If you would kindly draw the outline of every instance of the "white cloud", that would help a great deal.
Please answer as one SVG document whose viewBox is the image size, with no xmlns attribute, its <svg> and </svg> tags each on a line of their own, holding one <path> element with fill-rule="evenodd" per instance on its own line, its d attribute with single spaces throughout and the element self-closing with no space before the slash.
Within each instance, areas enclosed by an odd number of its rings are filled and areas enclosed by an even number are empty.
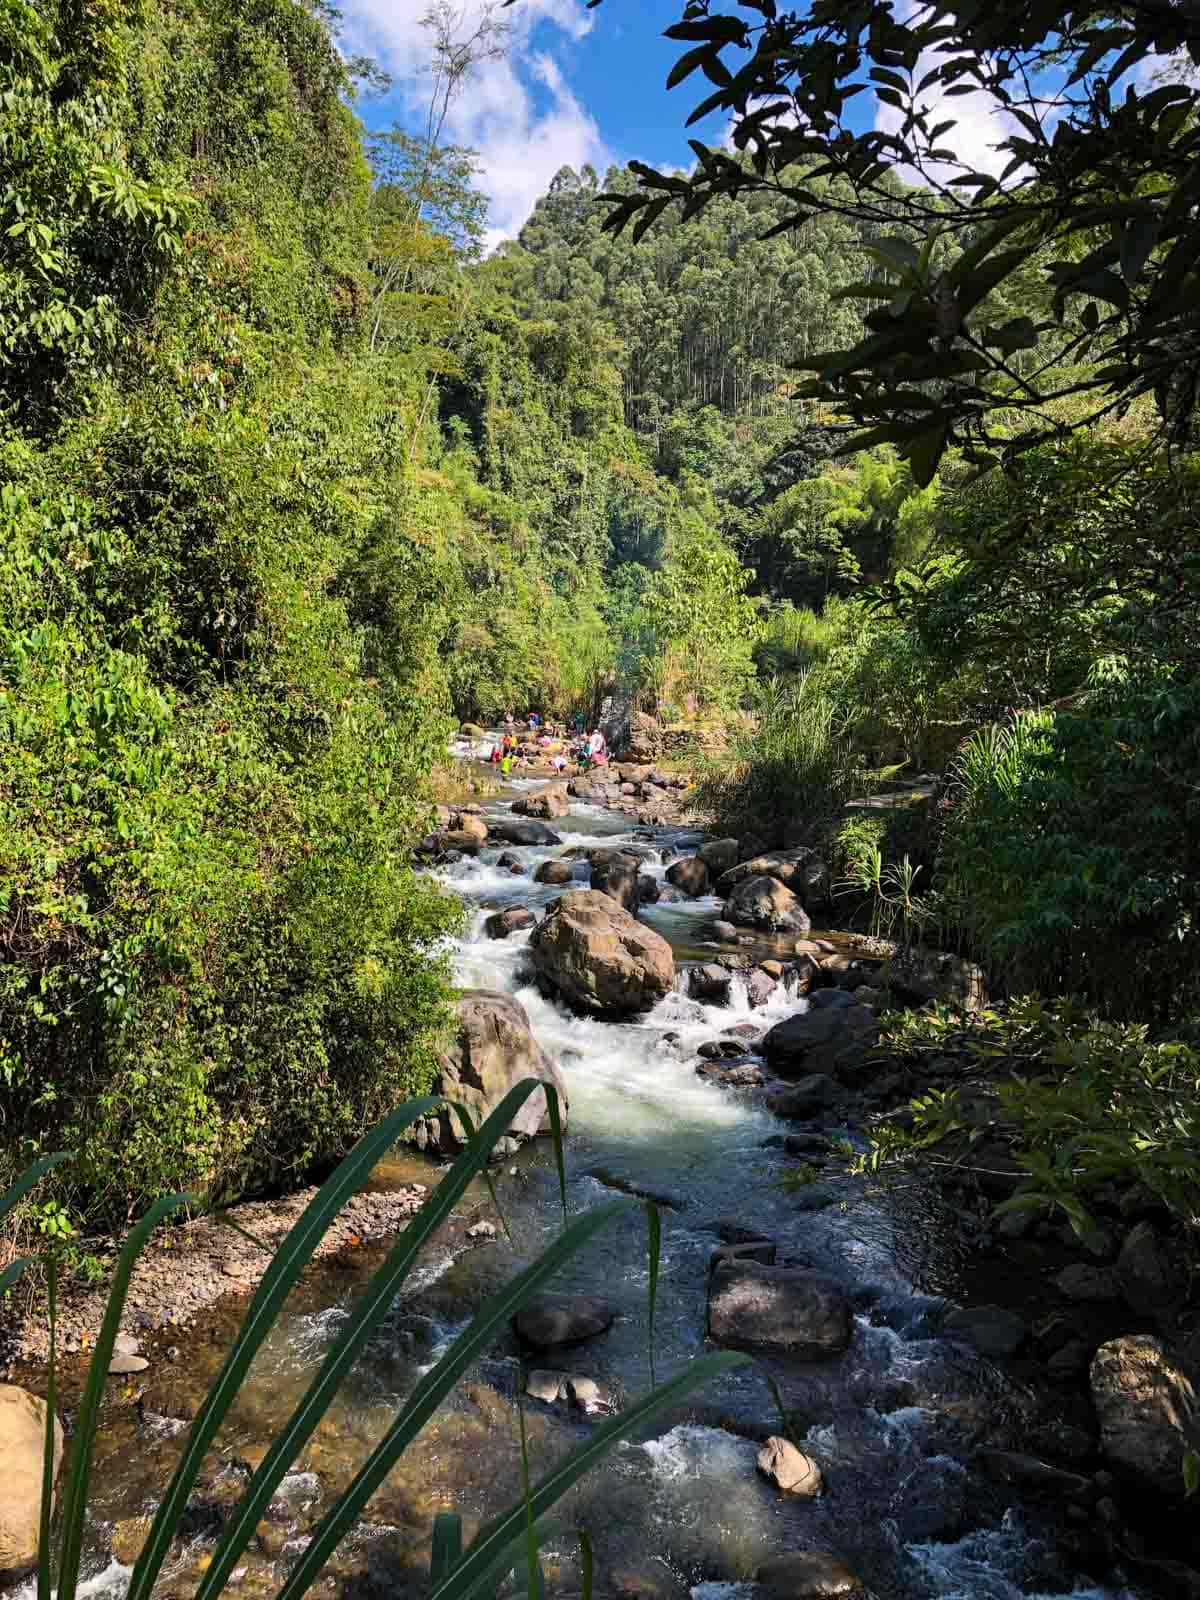
<svg viewBox="0 0 1200 1600">
<path fill-rule="evenodd" d="M 570 90 L 558 61 L 545 46 L 547 24 L 571 42 L 585 37 L 594 23 L 582 0 L 524 0 L 498 14 L 510 29 L 505 58 L 481 63 L 451 107 L 444 132 L 447 140 L 476 148 L 481 158 L 481 184 L 490 201 L 489 249 L 517 232 L 559 168 L 590 163 L 602 170 L 614 160 L 595 121 Z M 399 98 L 414 120 L 422 120 L 430 85 L 425 69 L 430 42 L 421 22 L 430 0 L 344 0 L 344 41 L 349 49 L 374 55 L 393 76 Z M 482 13 L 482 0 L 456 0 L 460 36 L 470 33 Z"/>
<path fill-rule="evenodd" d="M 956 124 L 937 140 L 938 147 L 953 152 L 958 163 L 928 163 L 923 169 L 899 168 L 900 176 L 915 184 L 930 181 L 943 183 L 967 169 L 999 177 L 1011 160 L 1011 152 L 998 150 L 996 146 L 1014 132 L 1021 132 L 1020 126 L 986 90 L 978 89 L 966 94 L 948 96 L 940 83 L 932 85 L 920 98 L 919 109 L 926 114 L 929 130 L 948 120 Z M 904 112 L 879 101 L 874 126 L 883 132 L 898 133 L 904 122 Z M 913 81 L 918 82 L 942 60 L 957 53 L 952 48 L 947 51 L 924 51 L 918 60 Z M 900 8 L 902 20 L 912 20 L 929 8 L 919 0 L 910 0 Z M 968 81 L 960 76 L 958 83 Z"/>
</svg>

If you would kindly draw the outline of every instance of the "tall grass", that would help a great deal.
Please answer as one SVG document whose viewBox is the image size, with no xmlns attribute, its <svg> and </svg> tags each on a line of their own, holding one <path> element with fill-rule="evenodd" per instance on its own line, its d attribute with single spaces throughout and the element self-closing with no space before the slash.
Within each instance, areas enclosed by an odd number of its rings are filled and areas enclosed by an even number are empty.
<svg viewBox="0 0 1200 1600">
<path fill-rule="evenodd" d="M 438 1362 L 424 1374 L 348 1487 L 326 1513 L 281 1587 L 276 1600 L 300 1600 L 400 1456 L 473 1363 L 486 1351 L 517 1310 L 590 1238 L 630 1209 L 646 1205 L 650 1238 L 650 1328 L 658 1273 L 659 1221 L 654 1206 L 627 1198 L 599 1206 L 568 1222 L 558 1105 L 552 1087 L 528 1078 L 516 1086 L 481 1126 L 376 1271 L 300 1402 L 275 1439 L 230 1516 L 194 1597 L 212 1600 L 223 1591 L 278 1486 L 321 1421 L 345 1376 L 379 1326 L 422 1249 L 487 1161 L 528 1095 L 543 1088 L 549 1101 L 564 1210 L 564 1230 L 542 1255 L 489 1299 Z M 127 1600 L 149 1600 L 180 1525 L 203 1462 L 289 1292 L 337 1213 L 408 1126 L 440 1109 L 442 1102 L 424 1097 L 406 1102 L 366 1135 L 323 1185 L 278 1249 L 255 1293 L 228 1356 L 199 1411 L 130 1578 Z M 508 1511 L 485 1526 L 464 1549 L 461 1522 L 452 1514 L 439 1518 L 431 1556 L 434 1600 L 462 1600 L 494 1594 L 513 1568 L 530 1566 L 531 1585 L 537 1580 L 536 1544 L 540 1522 L 564 1493 L 620 1440 L 695 1388 L 748 1357 L 722 1352 L 700 1358 L 595 1431 L 536 1484 L 526 1484 Z M 133 1230 L 120 1254 L 79 1411 L 53 1548 L 49 1508 L 54 1439 L 53 1394 L 47 1408 L 46 1467 L 38 1577 L 40 1600 L 48 1600 L 55 1580 L 58 1600 L 75 1600 L 100 1404 L 134 1264 L 153 1229 L 189 1196 L 160 1200 Z M 22 1199 L 59 1156 L 34 1166 L 0 1198 L 0 1220 Z M 26 1263 L 12 1263 L 0 1286 L 7 1287 Z M 455 1107 L 469 1128 L 470 1114 Z"/>
<path fill-rule="evenodd" d="M 734 833 L 753 830 L 770 838 L 791 827 L 805 830 L 815 840 L 849 801 L 868 789 L 871 777 L 853 745 L 842 716 L 832 697 L 810 671 L 787 683 L 773 678 L 759 688 L 757 726 L 736 745 L 734 765 L 712 775 L 701 785 L 700 800 L 712 808 L 722 828 Z"/>
</svg>

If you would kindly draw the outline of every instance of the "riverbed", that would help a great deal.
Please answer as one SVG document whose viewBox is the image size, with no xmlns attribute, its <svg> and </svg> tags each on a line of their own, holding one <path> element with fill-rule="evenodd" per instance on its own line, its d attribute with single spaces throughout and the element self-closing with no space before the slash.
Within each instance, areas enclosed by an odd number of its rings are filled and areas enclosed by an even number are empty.
<svg viewBox="0 0 1200 1600">
<path fill-rule="evenodd" d="M 706 1275 L 713 1250 L 739 1229 L 774 1239 L 782 1262 L 816 1267 L 840 1284 L 855 1305 L 854 1340 L 844 1357 L 817 1363 L 768 1362 L 738 1370 L 618 1451 L 570 1496 L 545 1554 L 550 1593 L 579 1594 L 577 1528 L 586 1528 L 595 1553 L 597 1593 L 660 1600 L 749 1600 L 754 1569 L 772 1555 L 814 1549 L 836 1553 L 880 1600 L 1136 1600 L 1120 1574 L 1085 1575 L 1064 1555 L 1056 1509 L 987 1482 L 970 1461 L 980 1444 L 1030 1450 L 1055 1417 L 1044 1387 L 936 1334 L 947 1300 L 962 1297 L 967 1265 L 954 1217 L 931 1185 L 882 1186 L 817 1165 L 810 1186 L 785 1187 L 798 1162 L 777 1144 L 784 1129 L 755 1096 L 697 1075 L 697 1046 L 741 1022 L 762 1030 L 806 1004 L 783 986 L 753 1012 L 737 976 L 727 1005 L 704 1005 L 679 989 L 634 1024 L 573 1017 L 534 986 L 525 933 L 494 941 L 482 932 L 488 913 L 518 903 L 541 913 L 563 890 L 531 881 L 539 862 L 599 843 L 642 846 L 650 876 L 697 841 L 678 828 L 634 829 L 627 817 L 576 803 L 554 847 L 489 847 L 436 873 L 467 904 L 467 926 L 453 953 L 458 983 L 513 994 L 566 1079 L 571 1107 L 566 1153 L 569 1209 L 575 1214 L 621 1191 L 652 1194 L 661 1202 L 663 1253 L 652 1357 L 660 1379 L 705 1350 Z M 278 1498 L 236 1577 L 239 1594 L 272 1594 L 316 1521 L 381 1434 L 402 1397 L 494 1287 L 554 1236 L 561 1223 L 557 1173 L 544 1142 L 505 1162 L 496 1189 L 512 1238 L 470 1236 L 470 1221 L 495 1215 L 484 1191 L 432 1247 Z M 314 1591 L 327 1596 L 421 1595 L 427 1587 L 430 1525 L 437 1510 L 461 1510 L 469 1532 L 519 1493 L 518 1401 L 531 1363 L 505 1340 L 471 1374 L 380 1491 Z M 231 1302 L 137 1386 L 111 1384 L 88 1534 L 86 1594 L 119 1597 L 141 1534 L 179 1449 L 190 1416 L 225 1351 L 239 1309 Z M 345 1318 L 379 1252 L 367 1250 L 312 1272 L 256 1364 L 214 1454 L 160 1592 L 185 1596 L 204 1566 L 223 1518 Z M 595 1240 L 556 1280 L 554 1288 L 604 1298 L 616 1314 L 608 1333 L 536 1365 L 593 1379 L 617 1406 L 650 1384 L 647 1243 L 643 1218 L 634 1215 Z M 789 1501 L 755 1471 L 758 1443 L 785 1426 L 821 1466 L 827 1489 L 816 1501 Z M 595 1421 L 562 1403 L 525 1402 L 534 1473 L 577 1442 Z M 705 955 L 717 901 L 648 905 L 641 914 L 685 958 Z M 403 1157 L 376 1174 L 377 1184 L 412 1182 L 413 1160 Z M 519 876 L 495 865 L 504 848 L 528 870 Z M 775 1379 L 787 1416 L 780 1420 L 768 1377 Z"/>
</svg>

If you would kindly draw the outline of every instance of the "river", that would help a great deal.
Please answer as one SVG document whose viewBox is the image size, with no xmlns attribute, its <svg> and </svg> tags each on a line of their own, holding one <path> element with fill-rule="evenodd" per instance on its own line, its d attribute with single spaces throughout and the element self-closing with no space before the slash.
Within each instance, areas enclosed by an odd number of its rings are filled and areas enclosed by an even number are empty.
<svg viewBox="0 0 1200 1600">
<path fill-rule="evenodd" d="M 953 1213 L 930 1187 L 912 1183 L 884 1189 L 857 1178 L 823 1176 L 799 1191 L 782 1187 L 798 1163 L 777 1146 L 783 1127 L 744 1091 L 731 1091 L 696 1075 L 696 1046 L 740 1021 L 761 1029 L 805 1004 L 778 989 L 767 1007 L 751 1012 L 736 981 L 729 1006 L 705 1006 L 677 991 L 636 1024 L 575 1018 L 536 991 L 528 974 L 525 934 L 494 942 L 481 931 L 487 912 L 510 902 L 541 909 L 563 891 L 496 868 L 497 846 L 437 873 L 468 905 L 468 926 L 454 953 L 458 982 L 517 995 L 542 1046 L 561 1064 L 571 1100 L 567 1155 L 569 1207 L 582 1211 L 622 1187 L 662 1197 L 663 1258 L 653 1357 L 660 1377 L 704 1350 L 707 1264 L 725 1229 L 741 1227 L 776 1239 L 781 1262 L 806 1263 L 839 1280 L 857 1308 L 852 1348 L 837 1361 L 743 1368 L 616 1453 L 571 1496 L 545 1554 L 550 1593 L 578 1594 L 575 1526 L 587 1526 L 595 1553 L 598 1594 L 669 1600 L 743 1600 L 756 1565 L 768 1556 L 811 1548 L 836 1552 L 880 1600 L 1133 1600 L 1137 1591 L 1079 1575 L 1057 1552 L 1052 1510 L 989 1483 L 967 1463 L 981 1442 L 1022 1449 L 1046 1422 L 1045 1389 L 935 1334 L 947 1298 L 963 1293 L 964 1255 Z M 462 1225 L 434 1245 L 275 1504 L 260 1544 L 238 1572 L 238 1594 L 270 1595 L 313 1522 L 383 1430 L 398 1400 L 491 1288 L 553 1236 L 560 1222 L 557 1174 L 543 1143 L 504 1163 L 497 1188 L 513 1240 L 469 1240 Z M 432 1513 L 456 1506 L 470 1529 L 514 1498 L 519 1482 L 516 1403 L 526 1369 L 515 1346 L 504 1344 L 483 1362 L 393 1474 L 313 1592 L 335 1598 L 422 1593 Z M 185 1595 L 262 1445 L 296 1400 L 360 1288 L 371 1252 L 357 1270 L 316 1269 L 261 1356 L 226 1428 L 160 1592 Z M 88 1536 L 87 1595 L 121 1595 L 129 1539 L 160 1493 L 192 1403 L 218 1365 L 234 1313 L 210 1317 L 182 1360 L 132 1406 L 110 1407 L 97 1449 L 100 1468 Z M 633 1218 L 597 1240 L 562 1273 L 554 1287 L 604 1297 L 617 1312 L 609 1332 L 542 1365 L 593 1378 L 620 1400 L 648 1386 L 645 1225 Z M 822 1467 L 827 1491 L 815 1501 L 788 1501 L 755 1472 L 756 1440 L 780 1430 L 766 1372 L 777 1381 L 792 1430 Z M 575 804 L 555 848 L 512 848 L 527 866 L 596 842 L 635 842 L 628 818 Z M 535 1472 L 594 1425 L 578 1412 L 527 1402 Z M 646 907 L 642 915 L 684 955 L 701 953 L 715 900 Z M 637 829 L 636 842 L 656 852 L 645 870 L 660 876 L 680 831 Z"/>
</svg>

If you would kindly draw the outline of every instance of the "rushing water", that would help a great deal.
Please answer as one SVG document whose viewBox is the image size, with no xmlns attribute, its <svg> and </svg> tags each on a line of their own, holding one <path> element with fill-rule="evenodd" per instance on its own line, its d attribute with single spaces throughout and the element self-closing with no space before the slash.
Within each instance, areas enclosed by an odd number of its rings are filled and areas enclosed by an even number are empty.
<svg viewBox="0 0 1200 1600">
<path fill-rule="evenodd" d="M 780 1183 L 796 1163 L 766 1143 L 781 1127 L 749 1097 L 696 1075 L 696 1045 L 742 1021 L 761 1029 L 804 1003 L 778 989 L 767 1008 L 751 1012 L 737 983 L 727 1006 L 707 1006 L 676 992 L 636 1024 L 576 1018 L 541 995 L 531 982 L 524 935 L 493 942 L 481 932 L 486 914 L 507 903 L 542 908 L 563 891 L 496 868 L 497 847 L 438 873 L 467 902 L 471 921 L 455 953 L 459 983 L 517 995 L 541 1044 L 561 1066 L 569 1089 L 568 1202 L 577 1212 L 625 1188 L 663 1201 L 663 1252 L 653 1351 L 659 1376 L 691 1360 L 705 1347 L 706 1267 L 725 1224 L 756 1230 L 778 1241 L 780 1260 L 815 1265 L 844 1285 L 857 1310 L 852 1349 L 838 1361 L 742 1368 L 617 1453 L 569 1497 L 545 1557 L 551 1592 L 578 1593 L 574 1527 L 586 1525 L 595 1551 L 598 1592 L 684 1600 L 750 1600 L 748 1581 L 761 1559 L 792 1550 L 830 1549 L 851 1565 L 881 1600 L 1030 1600 L 1047 1595 L 1119 1600 L 1132 1594 L 1111 1578 L 1099 1585 L 1064 1565 L 1044 1509 L 985 1483 L 967 1463 L 981 1441 L 1020 1448 L 1046 1420 L 1044 1394 L 932 1332 L 961 1279 L 952 1218 L 925 1188 L 873 1193 L 859 1180 L 831 1177 L 791 1194 Z M 554 1164 L 542 1147 L 505 1166 L 498 1187 L 513 1241 L 468 1242 L 461 1226 L 435 1244 L 279 1497 L 238 1579 L 243 1593 L 271 1593 L 318 1513 L 343 1486 L 393 1414 L 395 1404 L 494 1287 L 555 1234 L 561 1217 Z M 320 1583 L 321 1595 L 422 1592 L 432 1514 L 455 1506 L 471 1529 L 514 1497 L 520 1477 L 516 1398 L 526 1372 L 515 1346 L 502 1343 L 455 1396 L 388 1480 Z M 312 1373 L 361 1287 L 361 1273 L 317 1273 L 260 1358 L 203 1483 L 189 1536 L 178 1546 L 162 1592 L 186 1594 L 226 1509 Z M 129 1569 L 111 1555 L 113 1526 L 149 1512 L 178 1451 L 182 1422 L 217 1364 L 231 1325 L 216 1319 L 186 1359 L 102 1436 L 86 1595 L 119 1594 Z M 599 1236 L 554 1284 L 609 1300 L 617 1316 L 605 1336 L 536 1364 L 595 1379 L 621 1401 L 649 1384 L 646 1239 L 640 1215 Z M 781 1392 L 791 1426 L 823 1467 L 827 1489 L 818 1501 L 788 1502 L 755 1473 L 756 1440 L 779 1428 L 768 1370 Z M 624 819 L 577 805 L 555 848 L 511 848 L 531 873 L 541 860 L 600 842 L 633 841 Z M 528 1432 L 535 1471 L 574 1444 L 592 1424 L 576 1412 L 529 1402 Z M 681 952 L 702 952 L 715 900 L 648 907 L 644 917 Z M 655 852 L 645 870 L 660 877 L 679 835 L 637 836 Z"/>
</svg>

